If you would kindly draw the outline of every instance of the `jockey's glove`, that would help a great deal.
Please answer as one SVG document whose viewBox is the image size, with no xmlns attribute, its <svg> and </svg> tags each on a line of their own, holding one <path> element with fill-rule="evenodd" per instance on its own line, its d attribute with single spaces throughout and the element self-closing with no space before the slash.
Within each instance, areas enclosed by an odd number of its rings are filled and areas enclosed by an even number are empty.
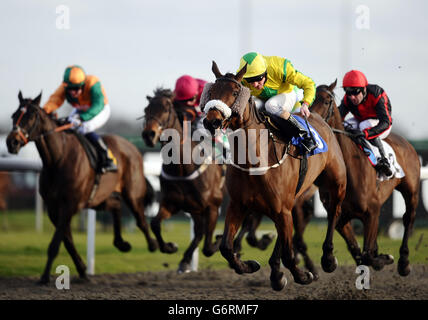
<svg viewBox="0 0 428 320">
<path fill-rule="evenodd" d="M 77 114 L 70 115 L 68 118 L 68 122 L 73 124 L 73 127 L 77 127 L 81 125 L 82 121 L 79 114 L 75 113 Z"/>
</svg>

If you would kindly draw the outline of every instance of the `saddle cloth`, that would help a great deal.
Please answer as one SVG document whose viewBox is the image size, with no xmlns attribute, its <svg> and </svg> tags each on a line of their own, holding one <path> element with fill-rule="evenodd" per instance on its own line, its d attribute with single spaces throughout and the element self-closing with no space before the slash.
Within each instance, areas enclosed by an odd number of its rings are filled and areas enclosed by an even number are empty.
<svg viewBox="0 0 428 320">
<path fill-rule="evenodd" d="M 389 178 L 383 174 L 377 173 L 377 179 L 380 181 L 384 181 L 393 178 L 393 177 L 398 178 L 404 178 L 405 174 L 402 168 L 398 162 L 394 151 L 388 143 L 383 140 L 381 140 L 388 161 L 390 165 L 390 168 L 393 174 Z M 368 156 L 370 161 L 374 165 L 376 165 L 378 159 L 380 159 L 380 153 L 378 148 L 370 143 L 367 144 L 370 148 L 369 152 L 372 154 Z M 377 161 L 373 163 L 373 157 Z M 367 147 L 363 149 L 367 150 Z"/>
<path fill-rule="evenodd" d="M 327 144 L 318 132 L 308 123 L 310 132 L 312 133 L 313 138 L 314 138 L 317 145 L 317 146 L 318 147 L 308 154 L 309 156 L 325 152 L 329 149 Z M 291 142 L 294 145 L 298 147 L 303 151 L 303 147 L 301 147 L 301 143 L 303 139 L 302 137 L 292 137 Z M 307 130 L 308 130 L 308 126 L 306 124 L 305 120 L 299 116 L 294 115 L 294 118 Z"/>
</svg>

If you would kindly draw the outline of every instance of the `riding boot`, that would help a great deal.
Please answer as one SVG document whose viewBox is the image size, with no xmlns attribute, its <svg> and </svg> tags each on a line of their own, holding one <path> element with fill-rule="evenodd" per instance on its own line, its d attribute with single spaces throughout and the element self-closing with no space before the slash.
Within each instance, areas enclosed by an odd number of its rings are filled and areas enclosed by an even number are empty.
<svg viewBox="0 0 428 320">
<path fill-rule="evenodd" d="M 112 159 L 108 156 L 108 149 L 101 137 L 100 137 L 94 132 L 90 132 L 85 135 L 92 143 L 95 147 L 100 158 L 99 164 L 101 173 L 105 173 L 108 172 L 117 171 L 117 167 L 114 163 Z"/>
<path fill-rule="evenodd" d="M 376 170 L 383 173 L 388 177 L 392 175 L 392 171 L 391 171 L 389 162 L 386 156 L 381 140 L 378 136 L 377 138 L 369 140 L 372 144 L 378 148 L 381 157 L 375 167 Z"/>
<path fill-rule="evenodd" d="M 298 136 L 302 137 L 303 141 L 302 142 L 302 146 L 308 151 L 306 152 L 311 152 L 318 147 L 314 140 L 309 134 L 307 130 L 292 116 L 294 115 L 290 115 L 289 119 L 287 120 L 289 124 L 290 124 L 298 131 L 297 136 Z"/>
</svg>

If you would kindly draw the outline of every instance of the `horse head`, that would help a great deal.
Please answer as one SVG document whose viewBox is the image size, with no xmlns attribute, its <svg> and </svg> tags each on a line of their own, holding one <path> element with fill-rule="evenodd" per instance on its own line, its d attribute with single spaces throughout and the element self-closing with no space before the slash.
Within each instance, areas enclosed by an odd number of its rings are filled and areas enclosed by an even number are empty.
<svg viewBox="0 0 428 320">
<path fill-rule="evenodd" d="M 174 111 L 173 103 L 174 95 L 172 91 L 168 89 L 159 88 L 154 91 L 154 97 L 147 96 L 149 103 L 144 111 L 145 125 L 142 133 L 142 137 L 146 144 L 150 147 L 154 147 L 157 142 L 158 142 L 163 130 L 163 129 L 171 127 L 173 118 L 172 114 Z"/>
<path fill-rule="evenodd" d="M 337 78 L 334 82 L 329 85 L 319 85 L 316 89 L 316 97 L 314 102 L 311 107 L 311 112 L 315 112 L 319 114 L 330 126 L 334 126 L 333 125 L 334 120 L 338 114 L 337 106 L 335 101 L 335 97 L 334 90 L 337 84 Z"/>
<path fill-rule="evenodd" d="M 242 86 L 241 82 L 247 68 L 246 64 L 236 75 L 229 73 L 221 74 L 217 65 L 213 60 L 212 70 L 216 77 L 216 81 L 210 88 L 205 106 L 201 106 L 204 110 L 206 117 L 204 120 L 204 125 L 212 134 L 216 129 L 229 127 L 233 130 L 239 128 L 242 122 L 242 115 L 250 97 L 249 89 Z"/>
<path fill-rule="evenodd" d="M 24 99 L 20 90 L 18 95 L 19 101 L 19 108 L 12 114 L 13 128 L 7 137 L 7 143 L 8 151 L 13 154 L 17 154 L 22 146 L 35 139 L 40 134 L 41 112 L 42 110 L 39 105 L 41 100 L 42 92 L 34 99 Z"/>
</svg>

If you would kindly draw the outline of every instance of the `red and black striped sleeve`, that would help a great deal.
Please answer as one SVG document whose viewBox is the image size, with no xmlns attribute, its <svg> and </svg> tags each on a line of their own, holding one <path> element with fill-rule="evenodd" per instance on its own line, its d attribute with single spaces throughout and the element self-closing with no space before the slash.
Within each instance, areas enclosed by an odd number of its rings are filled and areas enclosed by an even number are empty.
<svg viewBox="0 0 428 320">
<path fill-rule="evenodd" d="M 390 128 L 392 124 L 391 111 L 391 106 L 390 101 L 387 95 L 381 87 L 377 86 L 373 86 L 375 87 L 372 94 L 374 94 L 375 102 L 376 103 L 374 107 L 378 120 L 379 118 L 379 123 L 375 126 L 369 129 L 364 130 L 365 135 L 368 140 L 373 139 L 377 137 Z"/>
</svg>

